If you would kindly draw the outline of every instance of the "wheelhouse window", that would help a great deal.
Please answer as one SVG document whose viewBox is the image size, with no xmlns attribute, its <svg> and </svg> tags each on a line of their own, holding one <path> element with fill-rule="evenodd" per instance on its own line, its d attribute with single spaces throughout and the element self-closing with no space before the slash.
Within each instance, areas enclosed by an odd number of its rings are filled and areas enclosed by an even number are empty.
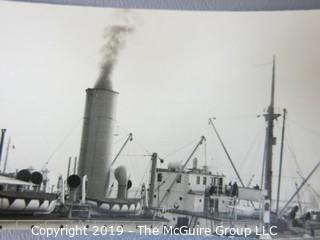
<svg viewBox="0 0 320 240">
<path fill-rule="evenodd" d="M 200 184 L 200 176 L 197 176 L 196 180 L 196 184 Z"/>
<path fill-rule="evenodd" d="M 162 173 L 158 173 L 157 177 L 157 181 L 160 182 L 162 181 Z"/>
</svg>

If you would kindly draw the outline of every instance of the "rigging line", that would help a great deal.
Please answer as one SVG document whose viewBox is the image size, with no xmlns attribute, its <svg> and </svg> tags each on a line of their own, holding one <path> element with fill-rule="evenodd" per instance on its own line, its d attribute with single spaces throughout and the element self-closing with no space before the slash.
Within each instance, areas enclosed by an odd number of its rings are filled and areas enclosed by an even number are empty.
<svg viewBox="0 0 320 240">
<path fill-rule="evenodd" d="M 290 176 L 286 175 L 284 176 L 282 175 L 281 177 L 287 179 L 298 179 L 296 180 L 300 179 L 301 181 L 301 177 L 297 176 Z M 272 178 L 276 179 L 276 178 L 280 177 L 278 175 L 273 175 Z M 256 175 L 254 176 L 256 177 L 260 177 L 262 176 L 258 174 Z M 245 179 L 249 179 L 249 175 L 245 175 L 248 177 L 244 178 Z"/>
<path fill-rule="evenodd" d="M 297 159 L 296 155 L 292 147 L 291 148 L 290 140 L 292 139 L 291 136 L 290 131 L 291 133 L 290 128 L 290 124 L 287 124 L 287 130 L 285 136 L 284 143 L 285 145 L 289 151 L 294 161 L 299 172 L 301 173 L 304 171 L 302 171 Z"/>
<path fill-rule="evenodd" d="M 62 140 L 54 150 L 49 157 L 45 163 L 42 168 L 42 170 L 48 165 L 50 161 L 58 151 L 64 144 L 68 138 L 72 135 L 76 128 L 78 128 L 80 122 L 81 123 L 83 119 L 84 118 L 80 118 L 76 123 L 76 124 L 73 125 L 73 127 L 70 132 L 66 135 L 64 137 Z"/>
<path fill-rule="evenodd" d="M 297 125 L 297 123 L 295 123 L 296 125 L 300 127 L 300 129 L 305 130 L 310 133 L 311 132 L 312 133 L 314 132 L 312 132 L 305 127 Z M 314 153 L 314 157 L 315 155 L 317 158 L 318 154 L 318 153 L 315 152 L 313 148 L 312 151 Z M 289 126 L 293 125 L 292 124 L 292 120 L 290 123 L 289 121 Z M 317 134 L 313 134 L 313 135 L 318 136 Z"/>
<path fill-rule="evenodd" d="M 162 157 L 165 159 L 174 155 L 184 149 L 195 143 L 195 142 L 199 140 L 197 139 L 196 139 L 192 140 L 192 141 L 173 151 Z"/>
<path fill-rule="evenodd" d="M 297 203 L 298 201 L 299 211 L 300 209 L 300 214 L 302 214 L 302 210 L 301 203 L 300 193 L 297 193 L 296 198 Z M 296 190 L 298 190 L 298 183 L 296 182 L 294 183 Z"/>
<path fill-rule="evenodd" d="M 149 170 L 151 166 L 149 165 L 151 165 L 151 161 L 148 162 L 150 163 L 148 163 L 143 175 L 139 183 L 139 186 L 142 186 L 143 180 L 144 182 L 145 177 L 149 177 L 147 175 L 149 171 L 147 170 Z M 139 192 L 137 191 L 135 195 L 135 198 Z"/>
<path fill-rule="evenodd" d="M 289 122 L 294 124 L 300 128 L 306 131 L 307 132 L 308 132 L 315 136 L 320 137 L 320 132 L 319 132 L 316 130 L 309 127 L 304 126 L 298 122 L 290 119 Z"/>
<path fill-rule="evenodd" d="M 236 167 L 234 164 L 234 163 L 230 156 L 228 151 L 225 146 L 223 141 L 222 140 L 220 135 L 215 126 L 213 122 L 213 119 L 216 119 L 214 118 L 209 118 L 209 124 L 212 126 L 215 133 L 225 153 L 235 173 L 238 179 L 242 186 L 244 186 L 244 184 Z"/>
<path fill-rule="evenodd" d="M 256 135 L 251 143 L 250 142 L 249 148 L 245 155 L 245 157 L 244 157 L 242 162 L 242 166 L 246 166 L 244 165 L 246 164 L 248 159 L 249 159 L 249 155 L 254 148 L 254 145 L 257 144 L 258 140 L 258 139 L 263 131 L 265 130 L 263 129 L 259 129 L 261 130 L 258 130 Z"/>
<path fill-rule="evenodd" d="M 320 200 L 320 196 L 318 192 L 316 192 L 316 190 L 311 186 L 313 185 L 309 184 L 307 185 L 313 194 L 314 195 Z"/>
<path fill-rule="evenodd" d="M 141 186 L 143 181 L 145 177 L 149 178 L 148 174 L 149 172 L 149 170 L 151 167 L 152 162 L 150 160 L 149 163 L 147 165 L 146 170 L 145 170 L 140 182 L 140 185 L 138 186 Z M 158 158 L 157 161 L 159 158 L 158 156 Z M 158 187 L 159 189 L 159 186 Z M 137 196 L 137 193 L 136 194 Z"/>
<path fill-rule="evenodd" d="M 265 174 L 266 162 L 266 147 L 264 147 L 263 158 L 262 162 L 261 177 L 260 182 L 261 186 L 260 184 L 261 189 L 264 189 L 264 179 L 265 175 L 263 174 Z M 266 146 L 266 143 L 265 144 Z"/>
<path fill-rule="evenodd" d="M 291 173 L 296 171 L 300 171 L 298 169 L 298 166 L 296 164 L 297 160 L 294 159 L 294 153 L 289 150 L 289 147 L 288 147 L 286 142 L 284 140 L 284 150 L 283 148 L 284 153 L 287 157 L 286 159 L 290 160 L 289 161 L 287 164 L 287 166 L 284 170 Z M 297 179 L 300 177 L 291 175 L 292 176 L 281 176 L 281 178 L 293 179 Z"/>
<path fill-rule="evenodd" d="M 143 145 L 138 141 L 136 137 L 135 138 L 135 142 L 150 156 L 152 155 L 151 151 L 150 151 Z"/>
<path fill-rule="evenodd" d="M 121 154 L 121 157 L 150 157 L 150 155 L 148 154 Z"/>
<path fill-rule="evenodd" d="M 167 181 L 167 179 L 168 181 L 170 177 L 173 176 L 175 177 L 175 174 L 172 174 L 177 172 L 170 172 L 164 180 L 159 184 L 158 183 L 158 188 L 159 188 L 164 185 Z"/>
<path fill-rule="evenodd" d="M 137 136 L 133 136 L 136 138 L 134 138 L 134 142 L 148 154 L 149 154 L 150 157 L 152 155 L 151 151 L 150 151 L 142 144 L 137 140 Z M 127 129 L 122 126 L 121 127 L 119 122 L 115 120 L 119 125 L 119 129 L 125 133 L 126 135 L 130 135 L 128 134 L 131 133 L 131 132 L 127 130 Z"/>
<path fill-rule="evenodd" d="M 299 186 L 298 188 L 290 198 L 287 202 L 282 208 L 280 211 L 280 215 L 282 214 L 284 210 L 288 207 L 291 202 L 299 192 L 304 186 L 307 181 L 311 178 L 314 173 L 318 168 L 320 165 L 320 160 L 312 169 L 309 173 L 307 177 L 305 179 Z"/>
<path fill-rule="evenodd" d="M 205 141 L 204 144 L 204 160 L 205 164 L 203 165 L 207 166 L 207 141 Z"/>
<path fill-rule="evenodd" d="M 313 193 L 315 195 L 320 199 L 320 195 L 315 190 L 309 182 L 306 182 L 306 185 Z M 302 180 L 306 179 L 305 178 L 301 173 L 297 171 L 297 173 Z"/>
<path fill-rule="evenodd" d="M 121 141 L 122 143 L 122 139 L 123 141 L 126 137 L 127 139 L 127 136 L 121 136 L 123 137 L 116 139 L 118 140 L 113 141 L 113 145 L 115 145 Z"/>
<path fill-rule="evenodd" d="M 310 184 L 308 184 L 309 189 L 310 189 L 314 196 L 315 195 L 320 201 L 320 196 Z"/>
<path fill-rule="evenodd" d="M 257 156 L 258 157 L 259 155 L 259 161 L 255 161 L 256 167 L 258 169 L 262 168 L 262 166 L 263 162 L 261 157 L 261 153 L 263 150 L 264 143 L 264 139 L 263 134 L 264 130 L 262 127 L 261 130 L 260 137 L 258 137 L 257 143 L 253 151 L 253 156 Z"/>
<path fill-rule="evenodd" d="M 220 119 L 225 119 L 232 120 L 242 118 L 250 118 L 254 119 L 255 118 L 255 114 L 251 113 L 253 114 L 249 113 L 251 114 L 248 113 L 248 114 L 231 115 L 221 115 L 223 116 L 219 115 L 221 116 L 217 115 L 216 117 Z"/>
<path fill-rule="evenodd" d="M 302 172 L 301 168 L 298 162 L 296 155 L 294 151 L 288 143 L 287 141 L 284 141 L 286 149 L 291 154 L 291 158 L 293 159 L 297 169 L 298 169 L 299 172 Z"/>
</svg>

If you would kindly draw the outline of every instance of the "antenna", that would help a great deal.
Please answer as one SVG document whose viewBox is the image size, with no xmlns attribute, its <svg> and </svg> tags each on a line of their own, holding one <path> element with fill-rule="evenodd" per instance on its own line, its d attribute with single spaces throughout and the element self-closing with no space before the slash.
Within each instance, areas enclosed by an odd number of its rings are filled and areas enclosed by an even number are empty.
<svg viewBox="0 0 320 240">
<path fill-rule="evenodd" d="M 273 109 L 274 108 L 274 104 L 275 88 L 275 56 L 273 56 L 272 71 L 272 78 L 271 93 L 271 98 L 270 105 Z"/>
</svg>

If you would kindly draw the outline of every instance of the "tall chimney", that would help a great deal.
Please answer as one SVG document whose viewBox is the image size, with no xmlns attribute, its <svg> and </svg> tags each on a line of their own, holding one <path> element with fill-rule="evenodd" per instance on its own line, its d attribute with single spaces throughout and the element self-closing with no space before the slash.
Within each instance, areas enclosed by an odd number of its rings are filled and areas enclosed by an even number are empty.
<svg viewBox="0 0 320 240">
<path fill-rule="evenodd" d="M 115 103 L 118 93 L 112 90 L 112 85 L 110 79 L 120 50 L 123 46 L 124 42 L 124 37 L 133 30 L 132 26 L 124 25 L 113 25 L 106 28 L 105 36 L 106 42 L 104 49 L 104 58 L 101 65 L 100 74 L 94 88 L 85 90 L 87 93 L 84 119 L 78 169 L 78 174 L 82 177 L 86 175 L 88 179 L 87 188 L 87 196 L 93 198 L 105 198 L 108 191 L 112 147 L 112 143 L 113 128 L 115 116 Z"/>
<path fill-rule="evenodd" d="M 115 116 L 115 103 L 118 93 L 111 89 L 111 83 L 103 86 L 96 85 L 95 88 L 86 89 L 86 97 L 85 114 L 83 124 L 81 144 L 78 169 L 78 173 L 80 177 L 87 175 L 88 179 L 87 188 L 87 196 L 93 198 L 105 198 L 108 189 L 109 181 L 112 146 L 113 127 Z"/>
</svg>

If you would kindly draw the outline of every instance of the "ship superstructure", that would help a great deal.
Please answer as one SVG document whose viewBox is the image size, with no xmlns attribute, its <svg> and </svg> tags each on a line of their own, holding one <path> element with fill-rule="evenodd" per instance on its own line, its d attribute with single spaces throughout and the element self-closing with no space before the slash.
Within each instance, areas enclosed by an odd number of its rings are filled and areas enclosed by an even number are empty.
<svg viewBox="0 0 320 240">
<path fill-rule="evenodd" d="M 177 163 L 169 163 L 167 168 L 156 168 L 156 178 L 153 197 L 154 199 L 152 207 L 157 208 L 161 207 L 171 211 L 182 212 L 187 212 L 204 213 L 206 208 L 213 214 L 225 213 L 229 211 L 228 207 L 233 186 L 230 186 L 230 192 L 227 194 L 225 186 L 225 175 L 221 174 L 214 174 L 205 167 L 203 168 L 198 168 L 196 157 L 193 160 L 193 166 L 194 167 L 180 171 L 181 166 Z M 171 181 L 175 181 L 174 185 L 170 188 Z"/>
</svg>

